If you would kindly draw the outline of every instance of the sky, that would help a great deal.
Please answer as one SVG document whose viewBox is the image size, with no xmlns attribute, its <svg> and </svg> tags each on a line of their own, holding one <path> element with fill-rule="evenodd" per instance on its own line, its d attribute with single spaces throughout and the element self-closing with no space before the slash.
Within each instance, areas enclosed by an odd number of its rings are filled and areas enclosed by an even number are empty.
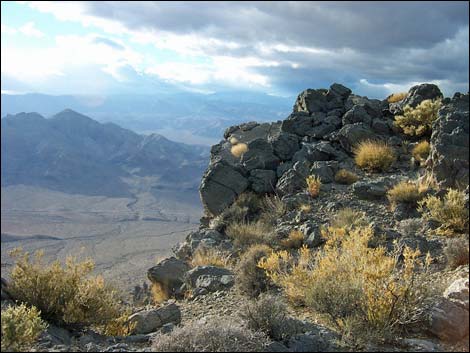
<svg viewBox="0 0 470 353">
<path fill-rule="evenodd" d="M 221 92 L 254 91 L 283 96 L 294 95 L 307 88 L 327 88 L 334 82 L 342 83 L 358 94 L 381 99 L 394 92 L 406 91 L 413 85 L 424 82 L 436 83 L 448 97 L 456 91 L 467 92 L 469 87 L 469 6 L 467 1 L 456 2 L 236 2 L 119 2 L 1 1 L 1 92 L 14 93 L 35 92 L 51 94 L 150 94 L 164 90 L 185 90 L 204 93 Z"/>
</svg>

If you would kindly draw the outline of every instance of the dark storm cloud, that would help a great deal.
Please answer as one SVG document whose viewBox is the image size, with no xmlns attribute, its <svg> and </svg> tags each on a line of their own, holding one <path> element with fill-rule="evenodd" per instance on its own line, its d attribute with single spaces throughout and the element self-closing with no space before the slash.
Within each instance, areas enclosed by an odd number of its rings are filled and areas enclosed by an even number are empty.
<svg viewBox="0 0 470 353">
<path fill-rule="evenodd" d="M 91 15 L 118 21 L 130 29 L 150 29 L 178 34 L 192 34 L 238 44 L 237 48 L 228 48 L 223 45 L 212 44 L 203 50 L 206 55 L 229 55 L 235 57 L 253 56 L 267 60 L 281 61 L 281 66 L 253 69 L 268 76 L 271 81 L 289 90 L 298 90 L 304 81 L 326 82 L 339 81 L 338 77 L 355 82 L 362 78 L 379 82 L 399 83 L 416 81 L 449 80 L 459 85 L 468 84 L 468 7 L 468 2 L 394 2 L 86 2 L 87 12 Z M 278 44 L 287 46 L 288 50 L 271 49 Z M 298 68 L 290 67 L 289 62 L 298 64 Z M 319 49 L 308 53 L 305 48 Z"/>
</svg>

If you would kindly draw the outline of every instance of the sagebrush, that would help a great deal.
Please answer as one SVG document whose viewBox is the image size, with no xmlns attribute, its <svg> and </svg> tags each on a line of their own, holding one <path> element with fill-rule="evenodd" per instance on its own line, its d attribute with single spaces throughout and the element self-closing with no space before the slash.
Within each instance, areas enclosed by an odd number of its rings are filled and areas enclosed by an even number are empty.
<svg viewBox="0 0 470 353">
<path fill-rule="evenodd" d="M 236 285 L 240 292 L 251 297 L 255 297 L 263 292 L 267 291 L 270 285 L 270 281 L 265 272 L 265 271 L 258 267 L 258 262 L 272 253 L 272 249 L 266 245 L 252 245 L 246 252 L 242 254 L 235 270 L 236 278 Z"/>
</svg>

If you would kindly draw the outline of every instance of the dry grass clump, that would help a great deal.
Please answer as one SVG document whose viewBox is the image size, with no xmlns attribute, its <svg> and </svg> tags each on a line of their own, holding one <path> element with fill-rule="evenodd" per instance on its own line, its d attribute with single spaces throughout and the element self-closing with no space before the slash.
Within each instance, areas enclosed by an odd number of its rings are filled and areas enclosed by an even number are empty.
<svg viewBox="0 0 470 353">
<path fill-rule="evenodd" d="M 341 169 L 336 173 L 335 177 L 335 181 L 340 184 L 350 185 L 354 183 L 359 180 L 359 177 L 355 173 L 345 169 Z"/>
<path fill-rule="evenodd" d="M 24 304 L 16 306 L 10 306 L 1 312 L 1 352 L 24 351 L 29 351 L 31 347 L 37 340 L 42 332 L 47 328 L 47 324 L 40 318 L 40 312 L 34 307 L 28 307 Z"/>
<path fill-rule="evenodd" d="M 366 220 L 364 212 L 358 211 L 351 208 L 343 208 L 337 212 L 331 221 L 330 226 L 334 228 L 346 228 L 350 227 L 352 228 L 360 226 L 364 226 L 368 224 Z"/>
<path fill-rule="evenodd" d="M 13 297 L 20 302 L 37 308 L 41 313 L 42 318 L 53 323 L 63 326 L 81 327 L 91 325 L 105 325 L 110 321 L 120 316 L 120 306 L 116 291 L 106 284 L 101 276 L 90 276 L 95 264 L 90 260 L 79 262 L 76 258 L 68 256 L 63 266 L 58 260 L 47 266 L 43 260 L 43 252 L 37 252 L 32 260 L 29 253 L 18 250 L 11 251 L 11 256 L 17 259 L 11 273 L 11 281 L 9 285 L 9 290 Z"/>
<path fill-rule="evenodd" d="M 168 291 L 164 288 L 162 284 L 152 282 L 150 290 L 153 303 L 157 305 L 162 303 L 170 298 Z"/>
<path fill-rule="evenodd" d="M 312 209 L 312 205 L 308 204 L 302 204 L 299 206 L 299 210 L 304 213 L 309 213 Z"/>
<path fill-rule="evenodd" d="M 454 269 L 460 266 L 469 264 L 469 240 L 463 237 L 458 237 L 460 238 L 455 238 L 449 239 L 444 249 L 444 253 L 447 260 L 447 264 L 449 268 Z"/>
<path fill-rule="evenodd" d="M 419 143 L 414 147 L 412 151 L 412 155 L 415 159 L 417 161 L 421 163 L 422 163 L 428 158 L 430 151 L 430 145 L 428 141 L 424 140 Z"/>
<path fill-rule="evenodd" d="M 253 222 L 242 222 L 232 223 L 227 226 L 226 231 L 227 236 L 231 238 L 235 247 L 241 250 L 245 250 L 252 245 L 257 244 L 270 244 L 272 241 L 272 226 L 264 221 L 257 221 Z"/>
<path fill-rule="evenodd" d="M 441 225 L 437 228 L 437 233 L 442 235 L 451 236 L 457 234 L 468 234 L 469 228 L 468 219 L 469 213 L 465 203 L 465 196 L 464 192 L 453 189 L 449 189 L 443 200 L 436 196 L 428 196 L 424 199 L 418 202 L 418 211 L 422 213 L 422 217 L 427 220 L 434 221 Z"/>
<path fill-rule="evenodd" d="M 433 121 L 437 118 L 439 109 L 442 105 L 441 99 L 435 100 L 423 100 L 415 109 L 408 105 L 403 108 L 403 115 L 395 117 L 395 124 L 402 129 L 405 134 L 413 136 L 417 136 L 430 135 Z"/>
<path fill-rule="evenodd" d="M 388 103 L 395 103 L 401 101 L 406 98 L 406 97 L 408 93 L 406 92 L 400 92 L 398 93 L 394 93 L 390 95 L 387 99 Z"/>
<path fill-rule="evenodd" d="M 422 192 L 421 194 L 417 183 L 408 181 L 401 181 L 392 188 L 387 191 L 387 197 L 393 208 L 397 206 L 396 205 L 400 203 L 404 203 L 414 205 L 422 198 Z"/>
<path fill-rule="evenodd" d="M 388 255 L 384 247 L 370 248 L 368 245 L 373 235 L 373 231 L 369 226 L 353 229 L 328 228 L 323 235 L 327 240 L 323 250 L 315 254 L 303 247 L 297 260 L 286 252 L 277 252 L 260 262 L 259 266 L 265 269 L 273 282 L 283 288 L 290 299 L 300 300 L 318 312 L 327 315 L 343 334 L 349 334 L 356 340 L 371 340 L 375 337 L 382 339 L 392 337 L 399 328 L 425 320 L 423 314 L 431 302 L 423 276 L 427 276 L 427 268 L 430 262 L 429 255 L 424 262 L 420 257 L 420 252 L 406 247 L 396 249 L 395 253 Z M 403 254 L 403 263 L 397 262 L 401 253 Z"/>
<path fill-rule="evenodd" d="M 264 292 L 269 288 L 270 282 L 264 270 L 258 267 L 258 262 L 272 253 L 272 249 L 266 245 L 253 245 L 241 256 L 240 260 L 235 269 L 236 279 L 235 283 L 240 292 L 251 297 L 257 297 L 260 293 Z"/>
<path fill-rule="evenodd" d="M 259 218 L 269 223 L 275 224 L 279 218 L 285 215 L 287 211 L 287 207 L 278 195 L 265 195 L 265 196 L 261 204 L 261 213 Z"/>
<path fill-rule="evenodd" d="M 298 249 L 303 245 L 305 238 L 304 234 L 301 231 L 297 230 L 293 230 L 289 233 L 288 238 L 284 239 L 281 240 L 281 246 L 287 249 Z"/>
<path fill-rule="evenodd" d="M 307 188 L 307 190 L 310 195 L 315 198 L 319 196 L 321 185 L 321 180 L 319 176 L 311 175 L 306 178 Z"/>
<path fill-rule="evenodd" d="M 242 319 L 246 322 L 248 328 L 254 331 L 259 331 L 263 332 L 275 341 L 287 340 L 298 332 L 293 322 L 287 314 L 287 307 L 281 298 L 277 298 L 271 295 L 262 295 L 243 306 L 239 314 Z"/>
<path fill-rule="evenodd" d="M 252 352 L 263 351 L 268 343 L 268 338 L 264 333 L 250 330 L 237 323 L 232 319 L 228 319 L 217 317 L 213 317 L 205 323 L 200 323 L 196 321 L 191 322 L 183 326 L 177 327 L 171 332 L 167 334 L 160 333 L 154 336 L 152 350 L 158 352 Z"/>
<path fill-rule="evenodd" d="M 239 195 L 232 205 L 224 210 L 220 215 L 214 218 L 211 223 L 211 227 L 221 231 L 228 225 L 231 223 L 250 222 L 258 217 L 263 207 L 263 199 L 258 195 L 252 192 L 246 192 Z"/>
<path fill-rule="evenodd" d="M 191 267 L 202 266 L 212 266 L 223 267 L 225 268 L 230 267 L 230 253 L 226 252 L 217 249 L 206 247 L 202 247 L 200 246 L 194 253 L 190 263 Z"/>
<path fill-rule="evenodd" d="M 361 168 L 366 170 L 373 171 L 387 171 L 392 165 L 396 159 L 395 154 L 393 148 L 389 146 L 385 143 L 380 141 L 365 140 L 365 141 L 360 142 L 358 146 L 354 149 L 355 159 L 356 164 Z"/>
<path fill-rule="evenodd" d="M 232 145 L 231 150 L 232 155 L 236 157 L 236 158 L 240 158 L 242 155 L 248 151 L 248 145 L 244 143 L 238 143 L 234 145 Z"/>
</svg>

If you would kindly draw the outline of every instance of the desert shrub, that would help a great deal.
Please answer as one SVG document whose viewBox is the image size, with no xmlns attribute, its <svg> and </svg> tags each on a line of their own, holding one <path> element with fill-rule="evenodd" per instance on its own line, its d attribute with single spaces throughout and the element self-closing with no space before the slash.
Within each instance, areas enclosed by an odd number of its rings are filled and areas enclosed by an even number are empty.
<svg viewBox="0 0 470 353">
<path fill-rule="evenodd" d="M 430 145 L 428 141 L 424 140 L 419 143 L 414 147 L 412 151 L 412 155 L 415 159 L 416 161 L 420 162 L 424 162 L 427 158 L 430 152 Z"/>
<path fill-rule="evenodd" d="M 272 241 L 272 226 L 266 222 L 260 221 L 254 222 L 247 222 L 233 223 L 229 224 L 225 231 L 228 237 L 232 239 L 234 246 L 239 249 L 244 250 L 250 246 L 256 244 L 270 244 Z"/>
<path fill-rule="evenodd" d="M 312 205 L 308 204 L 302 204 L 299 206 L 299 210 L 304 213 L 309 213 L 312 209 Z"/>
<path fill-rule="evenodd" d="M 314 256 L 305 245 L 298 250 L 297 257 L 285 250 L 271 253 L 268 257 L 263 258 L 259 261 L 258 265 L 261 269 L 265 270 L 268 277 L 278 286 L 284 289 L 289 300 L 296 305 L 305 305 L 305 297 L 307 289 L 310 285 L 311 275 L 314 265 Z"/>
<path fill-rule="evenodd" d="M 394 93 L 390 95 L 387 99 L 388 103 L 395 103 L 401 101 L 406 98 L 406 97 L 408 93 L 406 92 L 400 92 L 398 93 Z"/>
<path fill-rule="evenodd" d="M 196 321 L 191 322 L 181 327 L 176 327 L 170 334 L 157 334 L 153 341 L 153 351 L 160 352 L 250 352 L 263 351 L 269 341 L 264 333 L 252 331 L 244 327 L 237 323 L 232 319 L 226 319 L 218 317 L 210 318 L 206 323 L 200 323 Z"/>
<path fill-rule="evenodd" d="M 287 238 L 281 240 L 281 244 L 284 248 L 291 249 L 299 249 L 303 244 L 305 239 L 304 235 L 301 231 L 297 230 L 292 230 L 289 234 Z"/>
<path fill-rule="evenodd" d="M 235 137 L 231 137 L 229 140 L 229 142 L 233 145 L 235 145 L 239 143 L 239 140 Z"/>
<path fill-rule="evenodd" d="M 400 203 L 404 203 L 414 205 L 422 198 L 422 193 L 420 193 L 419 188 L 417 183 L 408 181 L 402 181 L 397 184 L 387 191 L 387 197 L 393 208 Z"/>
<path fill-rule="evenodd" d="M 40 318 L 40 312 L 34 307 L 28 307 L 24 304 L 16 306 L 10 306 L 1 312 L 1 351 L 29 351 L 30 347 L 36 342 L 42 332 L 47 328 L 47 324 Z"/>
<path fill-rule="evenodd" d="M 318 197 L 320 191 L 321 185 L 321 180 L 319 176 L 311 175 L 306 178 L 307 188 L 308 193 L 313 197 Z"/>
<path fill-rule="evenodd" d="M 261 213 L 259 218 L 269 223 L 275 224 L 279 218 L 285 215 L 287 208 L 278 195 L 266 195 L 263 200 L 261 206 Z"/>
<path fill-rule="evenodd" d="M 215 228 L 223 229 L 231 223 L 251 222 L 257 218 L 262 211 L 263 203 L 262 198 L 258 195 L 252 192 L 246 192 L 239 195 L 232 205 L 227 208 L 218 216 L 212 221 L 219 224 L 217 226 L 211 225 Z"/>
<path fill-rule="evenodd" d="M 464 192 L 453 189 L 449 189 L 443 199 L 431 195 L 418 202 L 418 211 L 422 213 L 422 217 L 426 220 L 436 221 L 439 225 L 437 232 L 438 234 L 451 236 L 452 235 L 460 233 L 468 233 L 468 221 L 469 213 L 466 207 Z"/>
<path fill-rule="evenodd" d="M 444 253 L 446 258 L 448 267 L 454 269 L 462 265 L 469 265 L 469 240 L 460 236 L 459 238 L 455 238 L 449 239 L 444 249 Z"/>
<path fill-rule="evenodd" d="M 424 175 L 417 180 L 418 186 L 418 191 L 421 193 L 425 193 L 431 190 L 439 190 L 439 186 L 437 180 L 435 176 L 432 172 L 427 171 Z"/>
<path fill-rule="evenodd" d="M 258 267 L 257 265 L 260 260 L 268 256 L 272 253 L 272 249 L 266 245 L 253 245 L 244 253 L 242 255 L 235 269 L 236 279 L 235 283 L 240 292 L 251 297 L 255 297 L 269 288 L 269 279 L 266 274 L 265 271 Z"/>
<path fill-rule="evenodd" d="M 359 178 L 356 174 L 348 170 L 344 169 L 340 169 L 336 174 L 335 177 L 335 181 L 340 184 L 343 184 L 350 185 L 356 182 Z"/>
<path fill-rule="evenodd" d="M 95 264 L 90 260 L 79 262 L 73 257 L 67 257 L 64 267 L 58 260 L 47 266 L 43 260 L 43 252 L 37 252 L 32 260 L 29 253 L 16 250 L 10 254 L 17 259 L 11 273 L 11 279 L 9 290 L 14 298 L 20 302 L 36 307 L 41 313 L 42 318 L 60 325 L 72 326 L 102 325 L 120 316 L 120 307 L 116 293 L 111 287 L 106 284 L 101 276 L 90 276 Z"/>
<path fill-rule="evenodd" d="M 447 265 L 450 269 L 454 269 L 460 266 L 469 264 L 469 242 L 468 238 L 464 237 L 459 237 L 455 238 L 448 239 L 446 246 L 444 248 L 444 253 L 447 261 Z"/>
<path fill-rule="evenodd" d="M 334 228 L 343 228 L 363 226 L 367 225 L 367 223 L 364 212 L 359 211 L 349 208 L 344 208 L 337 211 L 337 212 L 330 222 L 330 226 Z"/>
<path fill-rule="evenodd" d="M 387 255 L 384 247 L 370 248 L 368 245 L 373 235 L 373 230 L 369 227 L 346 229 L 331 228 L 324 230 L 323 235 L 327 240 L 323 250 L 315 254 L 303 247 L 297 263 L 304 263 L 300 267 L 289 254 L 280 252 L 274 253 L 267 259 L 261 261 L 259 265 L 267 271 L 270 278 L 285 290 L 288 297 L 293 294 L 319 313 L 327 315 L 340 330 L 351 329 L 346 323 L 354 321 L 360 332 L 355 331 L 356 335 L 373 332 L 380 338 L 388 337 L 399 328 L 424 320 L 423 314 L 431 303 L 425 282 L 421 276 L 425 276 L 430 260 L 427 256 L 425 262 L 419 258 L 420 252 L 407 247 L 397 248 L 394 254 Z M 402 264 L 397 261 L 402 252 L 404 260 Z"/>
<path fill-rule="evenodd" d="M 413 109 L 410 105 L 404 107 L 403 111 L 403 115 L 395 117 L 395 124 L 402 129 L 405 134 L 413 136 L 418 136 L 429 135 L 431 131 L 433 121 L 437 118 L 439 109 L 442 106 L 441 99 L 435 100 L 425 100 Z"/>
<path fill-rule="evenodd" d="M 278 341 L 287 339 L 296 334 L 297 332 L 295 325 L 287 313 L 287 307 L 281 298 L 277 298 L 271 295 L 262 295 L 243 306 L 239 314 L 242 319 L 247 323 L 248 328 L 254 331 L 262 331 L 272 339 Z"/>
<path fill-rule="evenodd" d="M 232 145 L 231 150 L 232 155 L 236 157 L 236 158 L 240 158 L 242 155 L 248 151 L 248 147 L 247 144 L 243 143 L 239 143 Z"/>
<path fill-rule="evenodd" d="M 367 140 L 359 143 L 359 144 L 355 149 L 354 147 L 355 161 L 360 168 L 371 171 L 385 171 L 389 169 L 396 160 L 395 154 L 393 149 L 384 142 Z"/>
<path fill-rule="evenodd" d="M 230 265 L 230 253 L 226 252 L 214 248 L 204 247 L 199 246 L 194 253 L 190 263 L 192 267 L 201 266 L 206 266 L 229 267 Z"/>
</svg>

